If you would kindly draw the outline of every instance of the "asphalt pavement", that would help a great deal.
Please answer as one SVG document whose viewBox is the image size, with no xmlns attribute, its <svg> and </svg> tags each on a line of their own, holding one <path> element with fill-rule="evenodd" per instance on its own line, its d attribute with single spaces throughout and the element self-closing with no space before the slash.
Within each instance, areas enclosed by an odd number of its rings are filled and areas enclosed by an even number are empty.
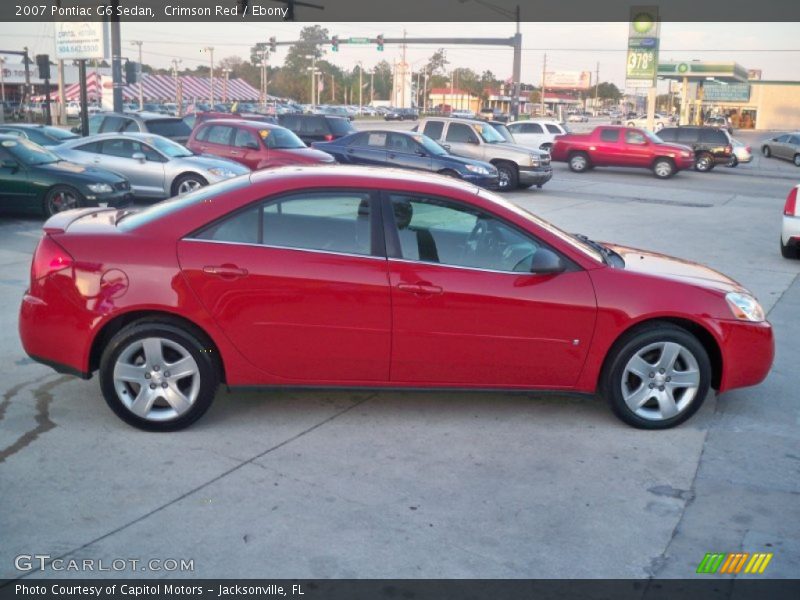
<svg viewBox="0 0 800 600">
<path fill-rule="evenodd" d="M 569 231 L 701 262 L 729 274 L 757 294 L 776 329 L 776 366 L 762 385 L 708 398 L 701 411 L 681 427 L 663 432 L 638 431 L 618 422 L 600 399 L 538 394 L 339 392 L 220 393 L 208 414 L 188 430 L 169 434 L 143 433 L 124 424 L 106 407 L 95 380 L 83 381 L 58 375 L 24 356 L 16 332 L 18 308 L 42 220 L 18 216 L 0 216 L 0 478 L 0 577 L 22 577 L 13 562 L 22 553 L 81 559 L 192 559 L 193 572 L 111 571 L 102 576 L 445 578 L 692 577 L 705 552 L 774 552 L 766 577 L 796 577 L 800 567 L 800 411 L 796 359 L 800 334 L 800 261 L 783 260 L 778 251 L 781 210 L 787 192 L 800 178 L 795 166 L 757 157 L 755 163 L 709 173 L 683 172 L 664 182 L 645 171 L 609 168 L 576 175 L 559 163 L 545 188 L 512 193 L 506 197 Z M 769 134 L 751 131 L 738 136 L 752 144 Z M 82 573 L 46 571 L 34 576 L 86 576 Z"/>
</svg>

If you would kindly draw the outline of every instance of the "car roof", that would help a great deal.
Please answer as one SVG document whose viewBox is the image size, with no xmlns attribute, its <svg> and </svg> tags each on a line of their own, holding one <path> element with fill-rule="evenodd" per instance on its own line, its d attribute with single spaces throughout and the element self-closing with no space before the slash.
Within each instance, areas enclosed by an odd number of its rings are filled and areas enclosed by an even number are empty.
<svg viewBox="0 0 800 600">
<path fill-rule="evenodd" d="M 157 134 L 145 132 L 106 132 L 92 135 L 85 137 L 76 138 L 72 140 L 68 140 L 64 143 L 78 143 L 79 141 L 86 142 L 116 138 L 122 138 L 135 139 L 144 141 L 148 141 L 154 138 L 158 138 L 169 139 Z"/>
<path fill-rule="evenodd" d="M 245 118 L 214 118 L 203 121 L 196 126 L 199 127 L 205 127 L 211 125 L 240 125 L 248 129 L 286 129 L 278 124 L 266 121 L 259 121 L 249 120 Z"/>
<path fill-rule="evenodd" d="M 25 123 L 0 123 L 0 127 L 12 128 L 17 129 L 43 129 L 46 127 L 53 127 L 41 124 Z"/>
</svg>

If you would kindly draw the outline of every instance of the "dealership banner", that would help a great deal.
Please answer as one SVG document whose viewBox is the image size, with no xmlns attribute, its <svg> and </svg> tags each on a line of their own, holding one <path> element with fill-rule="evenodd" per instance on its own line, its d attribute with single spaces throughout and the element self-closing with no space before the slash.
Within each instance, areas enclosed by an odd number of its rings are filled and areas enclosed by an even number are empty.
<svg viewBox="0 0 800 600">
<path fill-rule="evenodd" d="M 106 23 L 98 22 L 56 22 L 55 27 L 55 53 L 57 59 L 71 60 L 82 59 L 100 59 L 109 58 L 108 49 L 108 39 Z"/>
<path fill-rule="evenodd" d="M 655 85 L 658 68 L 658 56 L 660 32 L 659 10 L 657 6 L 631 6 L 630 13 L 628 47 L 626 69 L 626 87 L 651 87 Z"/>
<path fill-rule="evenodd" d="M 547 71 L 545 74 L 548 90 L 588 90 L 591 86 L 591 73 L 588 71 Z"/>
</svg>

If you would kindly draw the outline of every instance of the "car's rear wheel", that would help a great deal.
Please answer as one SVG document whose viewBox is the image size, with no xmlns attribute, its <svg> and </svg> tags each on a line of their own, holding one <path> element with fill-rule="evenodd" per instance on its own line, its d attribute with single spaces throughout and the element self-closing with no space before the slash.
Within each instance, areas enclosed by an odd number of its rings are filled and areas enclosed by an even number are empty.
<svg viewBox="0 0 800 600">
<path fill-rule="evenodd" d="M 739 163 L 738 158 L 734 155 L 732 155 L 729 162 L 725 165 L 728 167 L 733 168 L 737 167 Z"/>
<path fill-rule="evenodd" d="M 590 168 L 590 162 L 588 157 L 585 153 L 579 152 L 580 153 L 575 153 L 570 156 L 568 163 L 569 168 L 574 172 L 580 173 L 584 172 Z"/>
<path fill-rule="evenodd" d="M 124 421 L 138 428 L 151 431 L 172 431 L 184 428 L 200 418 L 211 406 L 219 381 L 219 374 L 208 345 L 196 334 L 174 324 L 158 321 L 135 323 L 124 328 L 115 335 L 103 351 L 99 372 L 101 389 L 108 405 Z"/>
<path fill-rule="evenodd" d="M 82 194 L 73 188 L 65 185 L 57 185 L 50 189 L 45 195 L 43 205 L 43 211 L 46 217 L 50 217 L 58 213 L 63 211 L 81 207 L 85 205 L 85 200 Z"/>
<path fill-rule="evenodd" d="M 518 174 L 516 165 L 505 162 L 494 163 L 498 171 L 498 189 L 501 191 L 506 191 L 516 189 L 518 184 Z"/>
<path fill-rule="evenodd" d="M 675 172 L 675 167 L 673 163 L 670 159 L 664 158 L 659 158 L 653 165 L 653 172 L 657 178 L 665 179 L 671 177 Z"/>
<path fill-rule="evenodd" d="M 800 167 L 800 154 L 795 154 L 793 158 L 793 161 L 794 165 Z"/>
<path fill-rule="evenodd" d="M 707 152 L 702 152 L 697 158 L 695 164 L 695 170 L 702 172 L 707 172 L 713 169 L 714 165 L 714 159 L 712 155 Z"/>
<path fill-rule="evenodd" d="M 190 173 L 179 177 L 173 184 L 172 195 L 182 195 L 188 193 L 205 186 L 208 185 L 207 180 L 199 175 Z"/>
<path fill-rule="evenodd" d="M 771 150 L 769 146 L 763 146 L 762 148 L 762 152 L 764 156 L 768 158 L 771 157 Z"/>
<path fill-rule="evenodd" d="M 780 240 L 780 248 L 781 254 L 784 258 L 791 259 L 795 259 L 800 258 L 800 249 L 796 246 L 790 246 L 784 244 L 782 238 Z"/>
<path fill-rule="evenodd" d="M 635 427 L 645 429 L 666 429 L 684 422 L 701 407 L 709 390 L 711 377 L 711 365 L 706 350 L 698 340 L 686 330 L 673 325 L 664 323 L 643 328 L 627 336 L 616 344 L 604 373 L 603 390 L 614 412 L 621 420 Z"/>
</svg>

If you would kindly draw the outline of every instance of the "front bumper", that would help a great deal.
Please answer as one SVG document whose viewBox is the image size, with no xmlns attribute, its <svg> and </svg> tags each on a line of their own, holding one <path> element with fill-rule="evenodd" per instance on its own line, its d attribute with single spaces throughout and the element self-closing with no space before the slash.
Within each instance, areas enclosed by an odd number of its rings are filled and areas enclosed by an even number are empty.
<svg viewBox="0 0 800 600">
<path fill-rule="evenodd" d="M 87 201 L 95 205 L 100 206 L 104 204 L 109 207 L 114 208 L 123 208 L 132 205 L 134 200 L 134 194 L 129 190 L 124 191 L 117 191 L 106 194 L 95 194 L 87 197 Z"/>
<path fill-rule="evenodd" d="M 760 383 L 766 378 L 773 363 L 775 348 L 772 327 L 768 321 L 757 323 L 741 321 L 727 320 L 717 322 L 721 336 L 720 345 L 722 353 L 722 374 L 719 391 L 722 392 L 737 388 L 755 385 Z"/>
<path fill-rule="evenodd" d="M 499 179 L 497 175 L 491 176 L 480 175 L 471 173 L 461 175 L 463 180 L 483 188 L 494 190 L 498 190 L 498 183 Z"/>
<path fill-rule="evenodd" d="M 551 165 L 548 165 L 543 167 L 524 167 L 519 168 L 519 183 L 525 185 L 542 185 L 551 179 L 553 174 Z"/>
<path fill-rule="evenodd" d="M 695 160 L 693 156 L 688 157 L 676 156 L 675 155 L 674 160 L 677 170 L 685 170 L 694 168 Z"/>
</svg>

